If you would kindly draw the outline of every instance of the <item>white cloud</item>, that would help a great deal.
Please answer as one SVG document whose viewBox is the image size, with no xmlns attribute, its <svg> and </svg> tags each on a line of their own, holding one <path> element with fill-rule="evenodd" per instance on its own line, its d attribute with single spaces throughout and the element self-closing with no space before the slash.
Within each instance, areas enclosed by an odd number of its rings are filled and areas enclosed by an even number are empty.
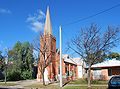
<svg viewBox="0 0 120 89">
<path fill-rule="evenodd" d="M 37 10 L 37 12 L 32 15 L 34 16 L 30 15 L 28 16 L 27 21 L 28 22 L 30 26 L 29 26 L 33 31 L 38 32 L 41 30 L 43 30 L 44 26 L 44 22 L 45 16 L 44 12 L 40 11 L 42 10 Z"/>
<path fill-rule="evenodd" d="M 32 29 L 36 32 L 38 32 L 44 28 L 44 24 L 40 22 L 36 21 L 37 22 L 33 22 L 32 25 Z"/>
<path fill-rule="evenodd" d="M 0 13 L 3 14 L 11 14 L 13 12 L 9 11 L 11 10 L 0 8 Z"/>
<path fill-rule="evenodd" d="M 39 12 L 38 19 L 40 19 L 45 18 L 45 14 L 40 10 Z"/>
</svg>

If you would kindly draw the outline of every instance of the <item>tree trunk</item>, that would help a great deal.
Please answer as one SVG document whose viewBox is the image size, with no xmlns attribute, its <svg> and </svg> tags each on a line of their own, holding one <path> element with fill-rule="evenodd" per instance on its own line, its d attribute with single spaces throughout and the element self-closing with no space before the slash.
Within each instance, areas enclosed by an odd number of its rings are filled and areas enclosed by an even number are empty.
<svg viewBox="0 0 120 89">
<path fill-rule="evenodd" d="M 44 71 L 42 74 L 43 81 L 43 85 L 45 85 L 44 75 Z"/>
<path fill-rule="evenodd" d="M 91 87 L 91 66 L 89 66 L 88 71 L 88 89 L 92 88 Z"/>
</svg>

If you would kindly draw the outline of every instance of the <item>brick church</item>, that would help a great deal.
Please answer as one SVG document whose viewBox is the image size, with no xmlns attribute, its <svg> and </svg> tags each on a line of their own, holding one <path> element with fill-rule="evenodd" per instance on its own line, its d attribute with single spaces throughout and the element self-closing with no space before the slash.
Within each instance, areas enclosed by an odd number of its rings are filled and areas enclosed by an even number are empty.
<svg viewBox="0 0 120 89">
<path fill-rule="evenodd" d="M 45 69 L 44 73 L 44 77 L 45 81 L 51 82 L 52 81 L 59 81 L 59 70 L 60 72 L 59 68 L 60 70 L 59 65 L 59 51 L 60 50 L 56 49 L 56 36 L 55 38 L 52 34 L 52 27 L 50 17 L 49 6 L 47 9 L 45 24 L 44 29 L 44 34 L 40 39 L 40 48 L 43 52 L 45 45 L 47 45 L 47 49 L 46 47 L 47 50 L 45 54 L 45 55 L 44 57 L 40 51 L 40 59 L 38 63 L 38 69 L 37 80 L 40 81 L 42 80 L 41 70 L 40 69 L 43 65 L 41 67 L 41 63 L 45 62 L 42 60 L 46 60 L 48 65 L 47 66 Z M 70 58 L 69 55 L 62 55 L 62 69 L 63 67 L 62 72 L 63 78 L 67 79 L 71 79 L 82 78 L 82 77 L 84 74 L 84 67 L 83 69 L 84 64 L 82 60 L 79 58 Z"/>
</svg>

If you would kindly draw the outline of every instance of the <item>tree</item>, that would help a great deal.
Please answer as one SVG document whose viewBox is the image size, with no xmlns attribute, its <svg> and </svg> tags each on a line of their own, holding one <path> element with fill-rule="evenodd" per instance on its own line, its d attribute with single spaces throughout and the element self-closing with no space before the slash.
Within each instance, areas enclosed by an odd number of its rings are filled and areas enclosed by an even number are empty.
<svg viewBox="0 0 120 89">
<path fill-rule="evenodd" d="M 28 42 L 24 42 L 22 43 L 18 41 L 14 46 L 13 49 L 12 49 L 8 51 L 8 55 L 9 63 L 12 63 L 9 65 L 8 72 L 8 79 L 11 80 L 15 80 L 26 79 L 30 79 L 32 78 L 33 68 L 34 57 L 33 56 L 33 46 Z"/>
<path fill-rule="evenodd" d="M 5 64 L 4 63 L 4 56 L 2 55 L 2 51 L 0 51 L 0 80 L 4 78 L 4 74 L 3 73 Z"/>
<path fill-rule="evenodd" d="M 117 26 L 117 28 L 113 28 L 109 26 L 108 25 L 108 29 L 103 33 L 100 32 L 100 28 L 95 24 L 93 24 L 88 28 L 81 28 L 79 33 L 73 38 L 71 40 L 68 44 L 68 48 L 75 52 L 76 53 L 87 63 L 88 67 L 88 87 L 91 87 L 91 78 L 90 80 L 91 72 L 91 66 L 94 64 L 104 60 L 105 53 L 106 55 L 110 49 L 116 46 L 120 40 L 119 33 L 120 35 L 120 30 Z"/>
<path fill-rule="evenodd" d="M 45 68 L 50 65 L 51 61 L 52 63 L 51 57 L 55 55 L 56 54 L 52 51 L 50 46 L 52 45 L 51 36 L 50 38 L 45 35 L 44 36 L 41 32 L 40 35 L 40 36 L 35 39 L 33 43 L 34 47 L 35 50 L 39 53 L 38 56 L 38 68 L 40 69 L 38 69 L 40 72 L 42 76 L 43 84 L 43 85 L 47 85 L 45 83 L 44 76 Z"/>
<path fill-rule="evenodd" d="M 108 57 L 110 59 L 111 59 L 115 58 L 119 60 L 120 58 L 120 54 L 116 52 L 113 52 L 109 54 Z"/>
<path fill-rule="evenodd" d="M 4 56 L 2 55 L 2 51 L 0 51 L 0 70 L 3 71 L 4 69 Z"/>
</svg>

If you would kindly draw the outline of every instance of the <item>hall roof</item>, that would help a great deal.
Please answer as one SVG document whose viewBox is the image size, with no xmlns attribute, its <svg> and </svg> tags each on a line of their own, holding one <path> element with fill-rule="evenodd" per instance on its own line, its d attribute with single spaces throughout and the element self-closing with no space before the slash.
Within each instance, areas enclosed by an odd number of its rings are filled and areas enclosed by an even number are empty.
<svg viewBox="0 0 120 89">
<path fill-rule="evenodd" d="M 79 58 L 72 58 L 67 54 L 63 54 L 65 55 L 62 55 L 63 60 L 66 62 L 71 63 L 77 65 L 82 65 L 83 64 L 83 60 Z"/>
<path fill-rule="evenodd" d="M 108 67 L 113 67 L 120 66 L 120 61 L 115 59 L 111 59 L 113 60 L 107 60 L 100 63 L 99 63 L 92 65 L 92 68 L 102 68 L 105 67 L 103 68 Z"/>
</svg>

